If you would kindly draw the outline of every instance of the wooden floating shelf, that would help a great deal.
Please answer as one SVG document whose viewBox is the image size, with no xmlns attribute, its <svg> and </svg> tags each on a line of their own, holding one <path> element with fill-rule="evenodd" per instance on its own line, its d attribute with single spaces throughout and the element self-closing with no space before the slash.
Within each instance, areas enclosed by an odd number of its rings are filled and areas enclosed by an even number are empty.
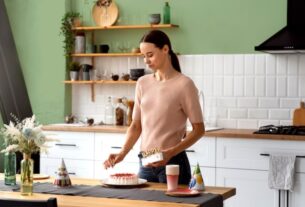
<svg viewBox="0 0 305 207">
<path fill-rule="evenodd" d="M 131 56 L 140 56 L 143 54 L 139 53 L 74 53 L 76 54 L 72 54 L 71 56 L 76 57 L 114 57 Z"/>
<path fill-rule="evenodd" d="M 149 24 L 144 24 L 146 25 L 126 25 L 108 26 L 103 26 L 105 27 L 98 26 L 94 26 L 76 27 L 72 29 L 75 30 L 85 30 L 89 31 L 98 30 L 110 30 L 127 29 L 142 29 L 167 28 L 172 28 L 179 27 L 178 25 L 172 24 L 157 24 L 153 25 Z"/>
<path fill-rule="evenodd" d="M 70 81 L 64 81 L 65 84 L 92 84 L 95 82 L 93 81 L 74 81 L 68 80 Z"/>
</svg>

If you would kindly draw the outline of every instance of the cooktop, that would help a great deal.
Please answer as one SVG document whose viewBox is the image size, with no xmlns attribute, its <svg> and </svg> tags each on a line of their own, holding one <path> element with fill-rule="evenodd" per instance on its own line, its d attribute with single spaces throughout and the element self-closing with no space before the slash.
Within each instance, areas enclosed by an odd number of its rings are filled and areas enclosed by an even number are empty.
<svg viewBox="0 0 305 207">
<path fill-rule="evenodd" d="M 254 134 L 276 134 L 293 135 L 301 135 L 305 136 L 305 126 L 289 126 L 291 125 L 285 126 L 281 125 L 277 126 L 273 125 L 265 125 L 267 126 L 262 126 L 258 129 L 260 130 L 255 131 Z"/>
</svg>

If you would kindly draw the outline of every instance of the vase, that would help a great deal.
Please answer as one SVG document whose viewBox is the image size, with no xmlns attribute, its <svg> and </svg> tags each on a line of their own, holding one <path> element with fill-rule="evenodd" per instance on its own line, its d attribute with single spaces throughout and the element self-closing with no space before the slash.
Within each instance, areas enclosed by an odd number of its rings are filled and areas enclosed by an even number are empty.
<svg viewBox="0 0 305 207">
<path fill-rule="evenodd" d="M 5 179 L 5 185 L 16 185 L 16 156 L 15 152 L 6 152 L 4 155 L 4 172 L 5 176 L 4 181 Z"/>
<path fill-rule="evenodd" d="M 20 186 L 21 194 L 24 195 L 32 195 L 33 193 L 33 171 L 34 163 L 32 159 L 30 154 L 23 154 L 23 159 L 21 162 L 21 167 L 20 178 L 21 178 L 20 182 Z"/>
</svg>

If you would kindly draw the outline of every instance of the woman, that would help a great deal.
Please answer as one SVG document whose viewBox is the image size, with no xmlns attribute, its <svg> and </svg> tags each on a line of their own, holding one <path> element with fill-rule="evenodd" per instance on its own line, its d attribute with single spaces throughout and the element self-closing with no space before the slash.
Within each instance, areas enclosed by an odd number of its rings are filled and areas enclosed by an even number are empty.
<svg viewBox="0 0 305 207">
<path fill-rule="evenodd" d="M 130 151 L 141 135 L 141 151 L 143 152 L 155 149 L 160 149 L 163 154 L 163 160 L 143 166 L 140 160 L 140 166 L 139 177 L 147 180 L 150 182 L 166 182 L 165 165 L 170 164 L 178 164 L 180 167 L 179 184 L 188 184 L 191 178 L 190 165 L 185 150 L 195 143 L 199 139 L 204 135 L 204 127 L 197 89 L 191 79 L 182 74 L 177 56 L 173 52 L 169 38 L 164 32 L 157 30 L 152 30 L 141 38 L 140 45 L 140 50 L 144 57 L 144 62 L 152 69 L 154 73 L 142 77 L 137 81 L 135 99 L 135 104 L 133 114 L 133 120 L 130 127 L 128 128 L 126 141 L 120 153 L 116 154 L 110 154 L 108 159 L 103 163 L 106 169 L 123 160 L 127 153 Z M 186 122 L 189 118 L 193 128 L 191 132 L 186 135 Z"/>
</svg>

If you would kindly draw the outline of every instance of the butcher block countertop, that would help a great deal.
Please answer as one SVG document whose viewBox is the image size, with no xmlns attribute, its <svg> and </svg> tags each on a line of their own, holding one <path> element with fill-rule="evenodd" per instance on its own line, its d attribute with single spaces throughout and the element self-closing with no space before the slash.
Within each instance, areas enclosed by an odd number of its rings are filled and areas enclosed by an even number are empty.
<svg viewBox="0 0 305 207">
<path fill-rule="evenodd" d="M 259 139 L 280 140 L 288 140 L 301 141 L 305 141 L 305 136 L 293 135 L 286 135 L 264 134 L 253 134 L 253 132 L 257 130 L 251 129 L 219 129 L 221 130 L 207 131 L 204 136 L 207 137 L 213 137 L 232 138 L 255 139 Z M 107 125 L 101 126 L 79 126 L 71 124 L 55 124 L 53 125 L 47 125 L 43 126 L 43 130 L 50 131 L 56 131 L 79 132 L 90 132 L 111 133 L 126 133 L 128 127 L 124 126 L 105 126 Z"/>
</svg>

